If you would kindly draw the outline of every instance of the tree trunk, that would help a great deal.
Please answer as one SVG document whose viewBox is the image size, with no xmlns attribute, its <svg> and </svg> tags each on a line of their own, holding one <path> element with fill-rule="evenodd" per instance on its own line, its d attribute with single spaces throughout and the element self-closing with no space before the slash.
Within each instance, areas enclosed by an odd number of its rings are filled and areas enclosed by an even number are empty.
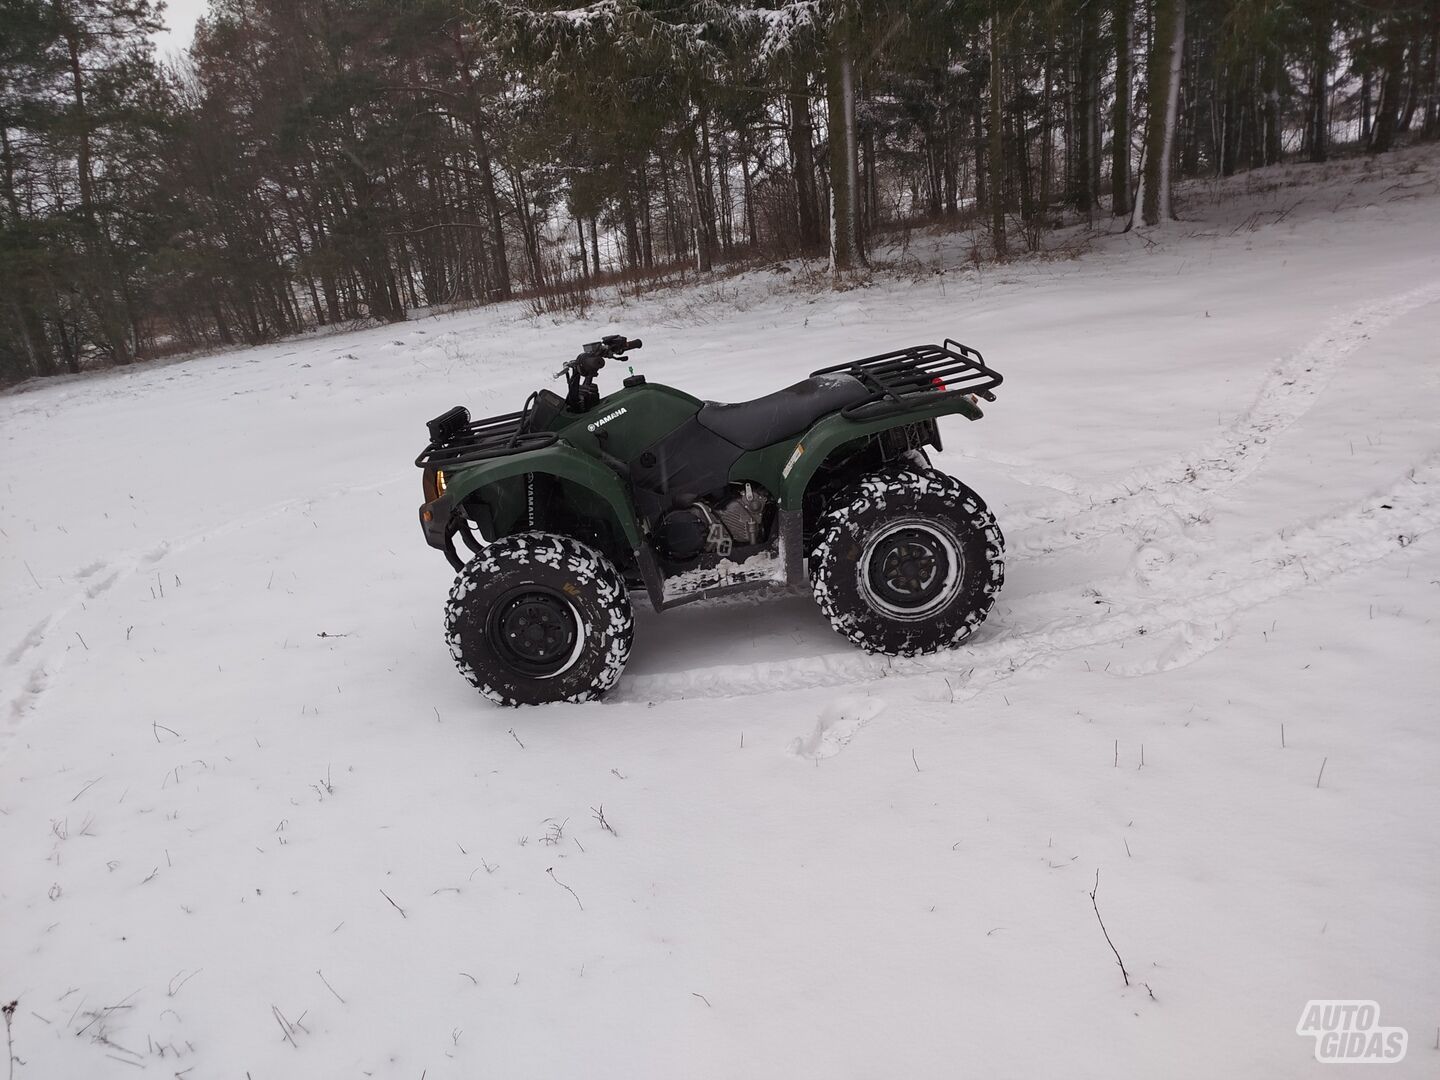
<svg viewBox="0 0 1440 1080">
<path fill-rule="evenodd" d="M 707 257 L 713 265 L 713 253 L 719 245 L 719 233 L 717 219 L 717 205 L 710 135 L 709 112 L 705 96 L 701 95 L 698 101 L 698 115 L 700 139 L 699 158 L 702 168 L 701 172 L 697 174 L 696 181 L 700 188 L 702 222 L 708 253 Z"/>
<path fill-rule="evenodd" d="M 42 318 L 34 298 L 30 281 L 23 279 L 15 283 L 11 303 L 21 335 L 32 373 L 43 376 L 56 374 L 54 356 Z M 2 181 L 6 205 L 9 209 L 13 225 L 17 230 L 23 226 L 24 214 L 13 182 L 14 170 L 13 157 L 4 118 L 0 118 L 0 163 L 3 167 Z"/>
<path fill-rule="evenodd" d="M 821 238 L 821 228 L 815 178 L 813 146 L 813 127 L 810 115 L 810 103 L 806 73 L 796 61 L 791 68 L 788 98 L 790 117 L 788 136 L 792 170 L 795 185 L 798 229 L 802 248 L 818 244 Z"/>
<path fill-rule="evenodd" d="M 73 112 L 78 140 L 76 163 L 82 218 L 85 226 L 92 279 L 92 294 L 101 331 L 115 364 L 127 364 L 133 359 L 126 337 L 126 330 L 112 292 L 114 273 L 107 238 L 96 215 L 92 160 L 91 132 L 78 30 L 67 10 L 56 2 L 56 12 L 63 21 L 62 34 L 67 46 L 73 98 Z"/>
<path fill-rule="evenodd" d="M 648 155 L 643 155 L 636 172 L 638 195 L 641 209 L 640 214 L 642 261 L 646 269 L 652 269 L 654 264 L 652 226 L 651 195 L 648 173 Z"/>
<path fill-rule="evenodd" d="M 1082 7 L 1080 15 L 1080 37 L 1074 94 L 1076 114 L 1075 129 L 1078 150 L 1075 165 L 1073 201 L 1075 208 L 1088 218 L 1098 200 L 1099 148 L 1099 114 L 1098 37 L 1099 3 L 1091 0 Z"/>
<path fill-rule="evenodd" d="M 1053 125 L 1054 55 L 1053 43 L 1047 43 L 1042 70 L 1042 87 L 1040 113 L 1040 131 L 1038 193 L 1036 197 L 1038 213 L 1043 217 L 1048 213 L 1050 206 L 1053 166 Z"/>
<path fill-rule="evenodd" d="M 827 85 L 827 122 L 830 152 L 831 227 L 830 232 L 830 268 L 834 273 L 866 265 L 859 226 L 860 200 L 856 138 L 854 73 L 849 38 L 849 29 L 842 15 L 832 29 L 826 67 Z"/>
<path fill-rule="evenodd" d="M 38 315 L 28 288 L 23 287 L 16 290 L 10 304 L 28 360 L 28 374 L 45 377 L 57 374 L 53 352 L 46 335 L 43 321 Z"/>
<path fill-rule="evenodd" d="M 703 209 L 699 190 L 700 184 L 700 167 L 696 157 L 696 151 L 692 140 L 687 149 L 687 163 L 686 174 L 691 212 L 691 232 L 694 248 L 696 269 L 701 272 L 711 271 L 713 264 L 708 239 L 703 219 Z"/>
<path fill-rule="evenodd" d="M 1194 48 L 1187 42 L 1180 52 L 1181 76 L 1181 91 L 1178 105 L 1184 105 L 1183 111 L 1178 112 L 1175 139 L 1178 148 L 1172 157 L 1172 175 L 1196 175 L 1200 172 L 1201 144 L 1201 123 L 1202 79 L 1199 63 L 1186 63 L 1186 57 Z M 1212 77 L 1212 83 L 1218 86 L 1220 82 Z M 1211 92 L 1212 110 L 1215 94 Z M 1213 134 L 1213 123 L 1208 126 Z"/>
<path fill-rule="evenodd" d="M 878 170 L 873 126 L 867 125 L 860 136 L 860 143 L 864 153 L 864 162 L 862 188 L 864 193 L 864 206 L 865 210 L 861 232 L 861 236 L 873 236 L 879 224 Z"/>
<path fill-rule="evenodd" d="M 1368 147 L 1372 136 L 1373 126 L 1372 120 L 1373 100 L 1373 66 L 1367 63 L 1362 74 L 1360 100 L 1361 115 L 1360 130 L 1360 141 Z M 1361 37 L 1360 54 L 1367 57 L 1371 55 L 1373 42 L 1373 24 L 1367 17 Z"/>
<path fill-rule="evenodd" d="M 1218 175 L 1225 178 L 1235 173 L 1235 159 L 1239 141 L 1236 137 L 1237 121 L 1236 95 L 1233 87 L 1226 85 L 1223 100 L 1220 106 L 1220 136 L 1218 140 Z M 1216 80 L 1225 83 L 1229 83 L 1223 72 Z"/>
<path fill-rule="evenodd" d="M 742 193 L 746 226 L 747 244 L 752 250 L 757 242 L 757 225 L 752 176 L 749 157 L 750 143 L 748 131 L 742 131 L 740 141 L 740 160 L 742 176 Z"/>
<path fill-rule="evenodd" d="M 1115 0 L 1112 7 L 1115 60 L 1115 94 L 1112 117 L 1111 195 L 1112 215 L 1123 216 L 1131 213 L 1130 182 L 1131 101 L 1132 87 L 1132 43 L 1131 0 Z"/>
<path fill-rule="evenodd" d="M 973 137 L 975 168 L 975 206 L 978 213 L 989 209 L 989 193 L 987 185 L 987 158 L 985 128 L 985 109 L 982 94 L 974 94 L 970 121 L 973 129 Z"/>
<path fill-rule="evenodd" d="M 80 374 L 81 368 L 78 347 L 67 332 L 63 316 L 56 319 L 56 329 L 66 369 L 70 374 Z"/>
<path fill-rule="evenodd" d="M 1421 99 L 1420 87 L 1423 79 L 1423 70 L 1421 62 L 1422 43 L 1417 34 L 1411 41 L 1408 51 L 1409 60 L 1408 64 L 1409 74 L 1406 79 L 1407 87 L 1404 102 L 1398 121 L 1397 130 L 1401 132 L 1408 132 Z"/>
<path fill-rule="evenodd" d="M 659 159 L 663 206 L 665 211 L 664 221 L 667 258 L 674 260 L 680 257 L 688 248 L 684 240 L 684 231 L 672 181 L 672 171 L 671 162 L 662 154 Z"/>
<path fill-rule="evenodd" d="M 1265 127 L 1263 163 L 1268 166 L 1278 164 L 1282 155 L 1283 117 L 1281 106 L 1280 80 L 1283 60 L 1273 45 L 1266 49 L 1263 61 L 1262 74 L 1264 103 L 1263 110 Z"/>
<path fill-rule="evenodd" d="M 1141 196 L 1137 201 L 1137 213 L 1145 225 L 1153 226 L 1171 218 L 1171 164 L 1177 115 L 1185 29 L 1185 0 L 1156 0 L 1155 26 L 1147 74 L 1147 96 L 1148 108 Z"/>
<path fill-rule="evenodd" d="M 992 245 L 997 258 L 1004 258 L 1007 254 L 1006 230 L 1005 161 L 1004 155 L 1002 102 L 1003 88 L 1002 68 L 1003 44 L 997 4 L 992 5 L 990 44 L 990 59 L 989 146 L 988 150 Z"/>
<path fill-rule="evenodd" d="M 1307 128 L 1307 146 L 1309 162 L 1320 163 L 1327 160 L 1329 144 L 1329 122 L 1328 95 L 1333 19 L 1328 0 L 1321 0 L 1315 5 L 1309 95 L 1309 114 Z"/>
<path fill-rule="evenodd" d="M 512 285 L 505 240 L 501 207 L 494 180 L 494 170 L 488 143 L 479 126 L 479 118 L 474 119 L 473 138 L 477 156 L 481 196 L 490 228 L 490 257 L 492 277 L 490 300 L 506 300 L 512 296 Z"/>
<path fill-rule="evenodd" d="M 1373 135 L 1369 148 L 1369 153 L 1376 154 L 1386 152 L 1392 148 L 1398 124 L 1402 100 L 1401 92 L 1404 64 L 1404 41 L 1398 20 L 1391 20 L 1383 29 L 1383 42 L 1380 54 L 1383 67 L 1382 82 Z"/>
<path fill-rule="evenodd" d="M 216 326 L 217 333 L 222 344 L 227 346 L 234 344 L 234 337 L 230 330 L 228 322 L 218 298 L 219 294 L 219 282 L 212 293 L 209 303 L 212 318 Z"/>
<path fill-rule="evenodd" d="M 629 269 L 633 271 L 640 269 L 643 257 L 640 239 L 638 218 L 635 207 L 635 201 L 628 183 L 622 190 L 621 201 L 621 213 L 625 236 L 626 260 Z"/>
<path fill-rule="evenodd" d="M 925 135 L 924 141 L 926 168 L 926 198 L 928 215 L 933 219 L 938 219 L 942 213 L 943 203 L 943 182 L 937 146 L 932 132 Z"/>
<path fill-rule="evenodd" d="M 1036 200 L 1033 181 L 1033 172 L 1029 158 L 1028 127 L 1023 95 L 1013 95 L 1011 99 L 1010 120 L 1011 161 L 1019 189 L 1021 221 L 1032 224 L 1040 214 Z M 1039 235 L 1039 230 L 1032 229 L 1025 232 L 1027 244 L 1032 244 Z"/>
<path fill-rule="evenodd" d="M 538 226 L 533 215 L 521 168 L 511 166 L 509 170 L 516 211 L 530 268 L 533 288 L 543 288 L 546 284 L 546 275 L 541 257 Z"/>
<path fill-rule="evenodd" d="M 718 152 L 718 164 L 716 181 L 719 189 L 719 202 L 718 217 L 722 255 L 727 259 L 732 258 L 734 247 L 733 212 L 733 203 L 730 185 L 730 152 L 729 142 L 723 133 L 717 132 Z"/>
<path fill-rule="evenodd" d="M 958 199 L 957 152 L 954 142 L 954 129 L 947 126 L 942 165 L 942 177 L 944 188 L 944 210 L 947 217 L 954 219 L 958 212 Z"/>
<path fill-rule="evenodd" d="M 1427 99 L 1425 116 L 1422 134 L 1427 138 L 1433 137 L 1440 129 L 1440 0 L 1430 0 L 1428 22 L 1430 28 L 1427 63 L 1425 80 Z"/>
</svg>

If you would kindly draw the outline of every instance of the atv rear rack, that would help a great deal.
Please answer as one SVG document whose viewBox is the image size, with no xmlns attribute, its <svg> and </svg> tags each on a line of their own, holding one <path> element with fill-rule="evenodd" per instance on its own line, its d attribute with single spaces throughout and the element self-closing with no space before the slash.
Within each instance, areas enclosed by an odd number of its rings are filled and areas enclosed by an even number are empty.
<svg viewBox="0 0 1440 1080">
<path fill-rule="evenodd" d="M 812 377 L 824 375 L 845 374 L 856 378 L 872 391 L 871 396 L 842 408 L 841 415 L 848 419 L 871 419 L 905 411 L 917 403 L 909 395 L 940 393 L 946 397 L 975 395 L 993 401 L 993 390 L 1002 383 L 1002 376 L 986 366 L 979 351 L 947 338 L 943 345 L 918 345 L 820 369 L 811 373 Z"/>
<path fill-rule="evenodd" d="M 558 434 L 551 431 L 524 431 L 528 411 L 500 415 L 471 422 L 468 410 L 457 407 L 429 422 L 431 441 L 416 459 L 415 466 L 448 468 L 479 460 L 501 457 L 547 447 L 558 441 Z"/>
</svg>

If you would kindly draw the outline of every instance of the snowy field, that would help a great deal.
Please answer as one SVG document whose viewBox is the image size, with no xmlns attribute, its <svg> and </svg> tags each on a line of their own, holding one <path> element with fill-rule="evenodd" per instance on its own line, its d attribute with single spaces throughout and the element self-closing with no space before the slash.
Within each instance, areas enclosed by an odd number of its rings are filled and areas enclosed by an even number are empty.
<svg viewBox="0 0 1440 1080">
<path fill-rule="evenodd" d="M 1440 621 L 1440 157 L 1431 151 L 1314 170 L 1297 165 L 1188 189 L 1184 223 L 1160 236 L 1099 237 L 1083 257 L 966 269 L 961 241 L 915 235 L 905 265 L 949 265 L 835 294 L 770 271 L 605 306 L 587 323 L 534 319 L 521 304 L 28 387 L 0 401 L 0 999 L 14 1000 L 15 1078 L 230 1077 L 1294 1077 L 1329 1074 L 1295 1026 L 1308 999 L 1370 999 L 1410 1034 L 1409 1053 L 1386 1077 L 1440 1072 Z M 491 707 L 452 669 L 440 628 L 450 569 L 417 528 L 424 420 L 460 401 L 479 414 L 512 410 L 584 342 L 613 330 L 645 338 L 635 370 L 712 399 L 756 397 L 826 363 L 949 335 L 978 347 L 1007 380 L 982 423 L 945 419 L 943 466 L 987 497 L 1009 539 L 1007 586 L 983 631 L 963 651 L 895 663 L 853 651 L 802 597 L 641 615 L 630 670 L 605 703 L 512 711 Z M 1128 989 L 1097 917 L 1129 970 Z"/>
</svg>

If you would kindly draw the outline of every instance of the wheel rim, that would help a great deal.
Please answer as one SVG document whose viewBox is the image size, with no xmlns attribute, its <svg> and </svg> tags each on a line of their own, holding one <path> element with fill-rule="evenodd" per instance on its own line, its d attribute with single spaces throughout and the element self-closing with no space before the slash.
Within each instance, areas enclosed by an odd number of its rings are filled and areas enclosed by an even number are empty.
<svg viewBox="0 0 1440 1080">
<path fill-rule="evenodd" d="M 570 667 L 576 657 L 580 638 L 578 617 L 569 601 L 557 592 L 540 586 L 526 585 L 504 594 L 491 607 L 485 631 L 495 650 L 508 665 L 529 677 L 551 677 Z"/>
<path fill-rule="evenodd" d="M 923 618 L 944 607 L 959 590 L 964 574 L 964 559 L 954 533 L 944 524 L 934 520 L 906 519 L 888 523 L 868 540 L 857 563 L 857 572 L 861 593 L 872 607 L 894 618 L 908 620 Z"/>
</svg>

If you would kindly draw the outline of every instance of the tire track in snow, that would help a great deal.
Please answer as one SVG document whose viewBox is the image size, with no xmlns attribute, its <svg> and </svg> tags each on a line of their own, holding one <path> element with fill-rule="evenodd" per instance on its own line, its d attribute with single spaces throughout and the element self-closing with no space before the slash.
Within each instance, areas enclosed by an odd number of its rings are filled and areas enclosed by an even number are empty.
<svg viewBox="0 0 1440 1080">
<path fill-rule="evenodd" d="M 1440 280 L 1367 305 L 1330 320 L 1316 337 L 1269 373 L 1250 408 L 1221 436 L 1164 464 L 1140 469 L 1093 492 L 1084 506 L 1076 495 L 1034 511 L 1008 516 L 1002 525 L 1012 539 L 1008 556 L 1021 562 L 1146 524 L 1179 535 L 1183 519 L 1198 520 L 1215 496 L 1255 473 L 1267 456 L 1272 438 L 1308 414 L 1345 361 L 1374 334 L 1409 313 L 1440 300 Z M 803 660 L 719 667 L 623 680 L 611 697 L 622 700 L 736 695 L 868 681 L 893 675 L 989 668 L 987 685 L 1048 653 L 1124 639 L 1141 631 L 1169 633 L 1180 641 L 1168 654 L 1175 664 L 1190 662 L 1224 642 L 1224 633 L 1200 614 L 1167 618 L 1152 600 L 1141 614 L 1125 614 L 1139 599 L 1125 603 L 1111 598 L 1100 636 L 1086 639 L 1097 619 L 1075 615 L 1072 609 L 1087 601 L 1062 589 L 1028 598 L 1046 605 L 1030 611 L 1019 630 L 1008 627 L 992 637 L 988 628 L 959 652 L 919 658 L 889 658 L 847 653 L 828 654 Z M 1075 478 L 1023 466 L 1034 481 L 1065 490 Z M 1332 520 L 1346 520 L 1387 500 L 1363 501 Z M 1414 472 L 1424 486 L 1436 464 L 1432 456 Z M 1415 535 L 1430 531 L 1434 524 L 1425 513 L 1416 513 Z M 1291 534 L 1287 545 L 1300 545 L 1321 523 Z M 1292 572 L 1262 577 L 1299 588 Z M 1167 570 L 1154 566 L 1150 584 L 1161 586 Z M 1054 632 L 1051 649 L 1033 647 Z M 1208 563 L 1210 575 L 1226 573 L 1221 564 Z M 1252 604 L 1220 607 L 1232 614 Z M 1141 557 L 1155 554 L 1149 539 Z M 1382 545 L 1377 558 L 1395 548 Z M 1337 551 L 1352 547 L 1341 539 Z M 1273 548 L 1274 540 L 1255 550 Z"/>
<path fill-rule="evenodd" d="M 1007 555 L 1017 561 L 1038 558 L 1120 531 L 1159 509 L 1189 520 L 1197 520 L 1216 495 L 1251 476 L 1265 460 L 1274 438 L 1309 413 L 1350 355 L 1358 351 L 1372 336 L 1409 313 L 1440 300 L 1440 280 L 1386 299 L 1373 302 L 1331 319 L 1314 338 L 1292 356 L 1277 363 L 1262 384 L 1251 407 L 1220 436 L 1163 464 L 1138 468 L 1120 479 L 1032 510 L 1009 515 L 1000 523 L 1012 541 Z M 1027 467 L 1014 473 L 1019 479 L 1062 488 L 1071 478 L 1044 469 Z"/>
<path fill-rule="evenodd" d="M 1388 491 L 1270 539 L 1243 553 L 1190 563 L 1175 560 L 1137 573 L 1131 591 L 1107 595 L 1103 613 L 1083 613 L 1084 607 L 1101 608 L 1090 596 L 1046 594 L 1052 601 L 1033 610 L 1016 609 L 1017 624 L 950 652 L 910 658 L 893 658 L 843 651 L 802 660 L 726 666 L 623 680 L 609 699 L 627 701 L 739 696 L 867 682 L 889 677 L 950 675 L 956 701 L 967 700 L 1029 665 L 1049 662 L 1072 650 L 1116 644 L 1155 634 L 1168 643 L 1157 656 L 1117 671 L 1127 675 L 1154 673 L 1189 664 L 1225 642 L 1225 622 L 1241 612 L 1279 596 L 1387 557 L 1440 528 L 1440 454 L 1433 454 Z"/>
<path fill-rule="evenodd" d="M 1077 506 L 1083 500 L 1088 489 L 1087 482 L 1081 478 L 1019 455 L 993 451 L 977 451 L 966 448 L 955 448 L 946 451 L 946 461 L 977 462 L 1000 467 L 1001 471 L 1027 485 L 1051 488 L 1060 492 Z M 1054 507 L 1048 505 L 1043 509 L 1030 512 L 1037 514 L 1049 513 Z"/>
<path fill-rule="evenodd" d="M 1433 282 L 1332 319 L 1312 341 L 1271 370 L 1250 409 L 1216 439 L 1160 465 L 1138 469 L 1119 480 L 1082 493 L 1076 478 L 1015 458 L 984 459 L 1012 467 L 1016 475 L 1068 492 L 1066 498 L 1037 509 L 1012 515 L 1003 523 L 1013 538 L 1009 556 L 1018 561 L 1042 557 L 1136 525 L 1158 509 L 1182 517 L 1197 517 L 1215 495 L 1248 477 L 1263 463 L 1273 437 L 1304 417 L 1344 363 L 1370 336 L 1412 311 L 1440 300 L 1440 282 Z M 1094 618 L 1066 628 L 1064 611 L 1050 611 L 1054 630 L 1036 626 L 973 642 L 962 653 L 907 659 L 839 654 L 768 664 L 727 666 L 677 674 L 644 676 L 623 681 L 612 698 L 717 696 L 860 681 L 893 675 L 956 670 L 955 656 L 984 665 L 992 656 L 1010 672 L 1042 655 L 1012 648 L 1016 643 L 1050 640 L 1052 652 L 1119 639 L 1137 631 L 1143 622 L 1128 623 L 1113 611 L 1098 623 L 1111 628 L 1092 640 L 1081 640 L 1083 628 L 1096 626 Z M 70 602 L 55 608 L 6 655 L 4 667 L 14 667 L 29 653 L 40 653 L 62 623 L 78 609 L 169 554 L 325 500 L 376 490 L 399 479 L 395 476 L 382 481 L 274 503 L 250 515 L 112 560 L 92 563 L 75 574 L 81 588 Z M 67 650 L 52 648 L 59 655 L 34 663 L 12 703 L 12 728 L 33 708 L 63 662 Z M 1199 656 L 1223 640 L 1197 622 L 1159 617 L 1160 624 L 1179 632 L 1184 646 L 1176 655 Z M 1030 598 L 1064 602 L 1070 597 L 1059 593 Z M 1433 526 L 1418 519 L 1422 533 Z"/>
<path fill-rule="evenodd" d="M 1145 551 L 1153 551 L 1154 532 L 1180 537 L 1185 519 L 1197 522 L 1216 496 L 1255 473 L 1268 454 L 1272 439 L 1307 415 L 1348 358 L 1374 334 L 1413 311 L 1440 300 L 1440 281 L 1433 281 L 1393 297 L 1372 302 L 1329 320 L 1315 337 L 1288 358 L 1277 363 L 1262 384 L 1251 407 L 1220 436 L 1163 464 L 1141 468 L 1082 497 L 1078 478 L 1013 457 L 978 455 L 974 458 L 1010 467 L 1016 477 L 1070 493 L 1040 509 L 1008 515 L 1001 523 L 1011 541 L 1006 556 L 1018 562 L 1040 558 L 1111 534 L 1131 530 L 1148 534 Z M 926 670 L 956 670 L 946 656 L 904 659 L 841 653 L 789 661 L 712 667 L 688 673 L 658 674 L 623 680 L 609 698 L 619 700 L 729 695 L 864 681 L 889 676 L 915 664 Z M 1181 633 L 1184 647 L 1173 653 L 1197 658 L 1224 641 L 1219 631 L 1192 628 Z M 1050 622 L 1062 625 L 1070 608 L 1080 603 L 1071 591 L 1060 589 L 1027 598 L 1048 605 Z M 995 638 L 987 627 L 957 655 L 981 659 L 1017 635 L 1008 628 Z M 1042 608 L 1032 612 L 1020 637 L 1035 637 Z M 743 685 L 753 679 L 757 687 L 752 692 Z M 1115 633 L 1117 641 L 1131 631 Z M 1174 629 L 1178 622 L 1161 622 Z"/>
</svg>

